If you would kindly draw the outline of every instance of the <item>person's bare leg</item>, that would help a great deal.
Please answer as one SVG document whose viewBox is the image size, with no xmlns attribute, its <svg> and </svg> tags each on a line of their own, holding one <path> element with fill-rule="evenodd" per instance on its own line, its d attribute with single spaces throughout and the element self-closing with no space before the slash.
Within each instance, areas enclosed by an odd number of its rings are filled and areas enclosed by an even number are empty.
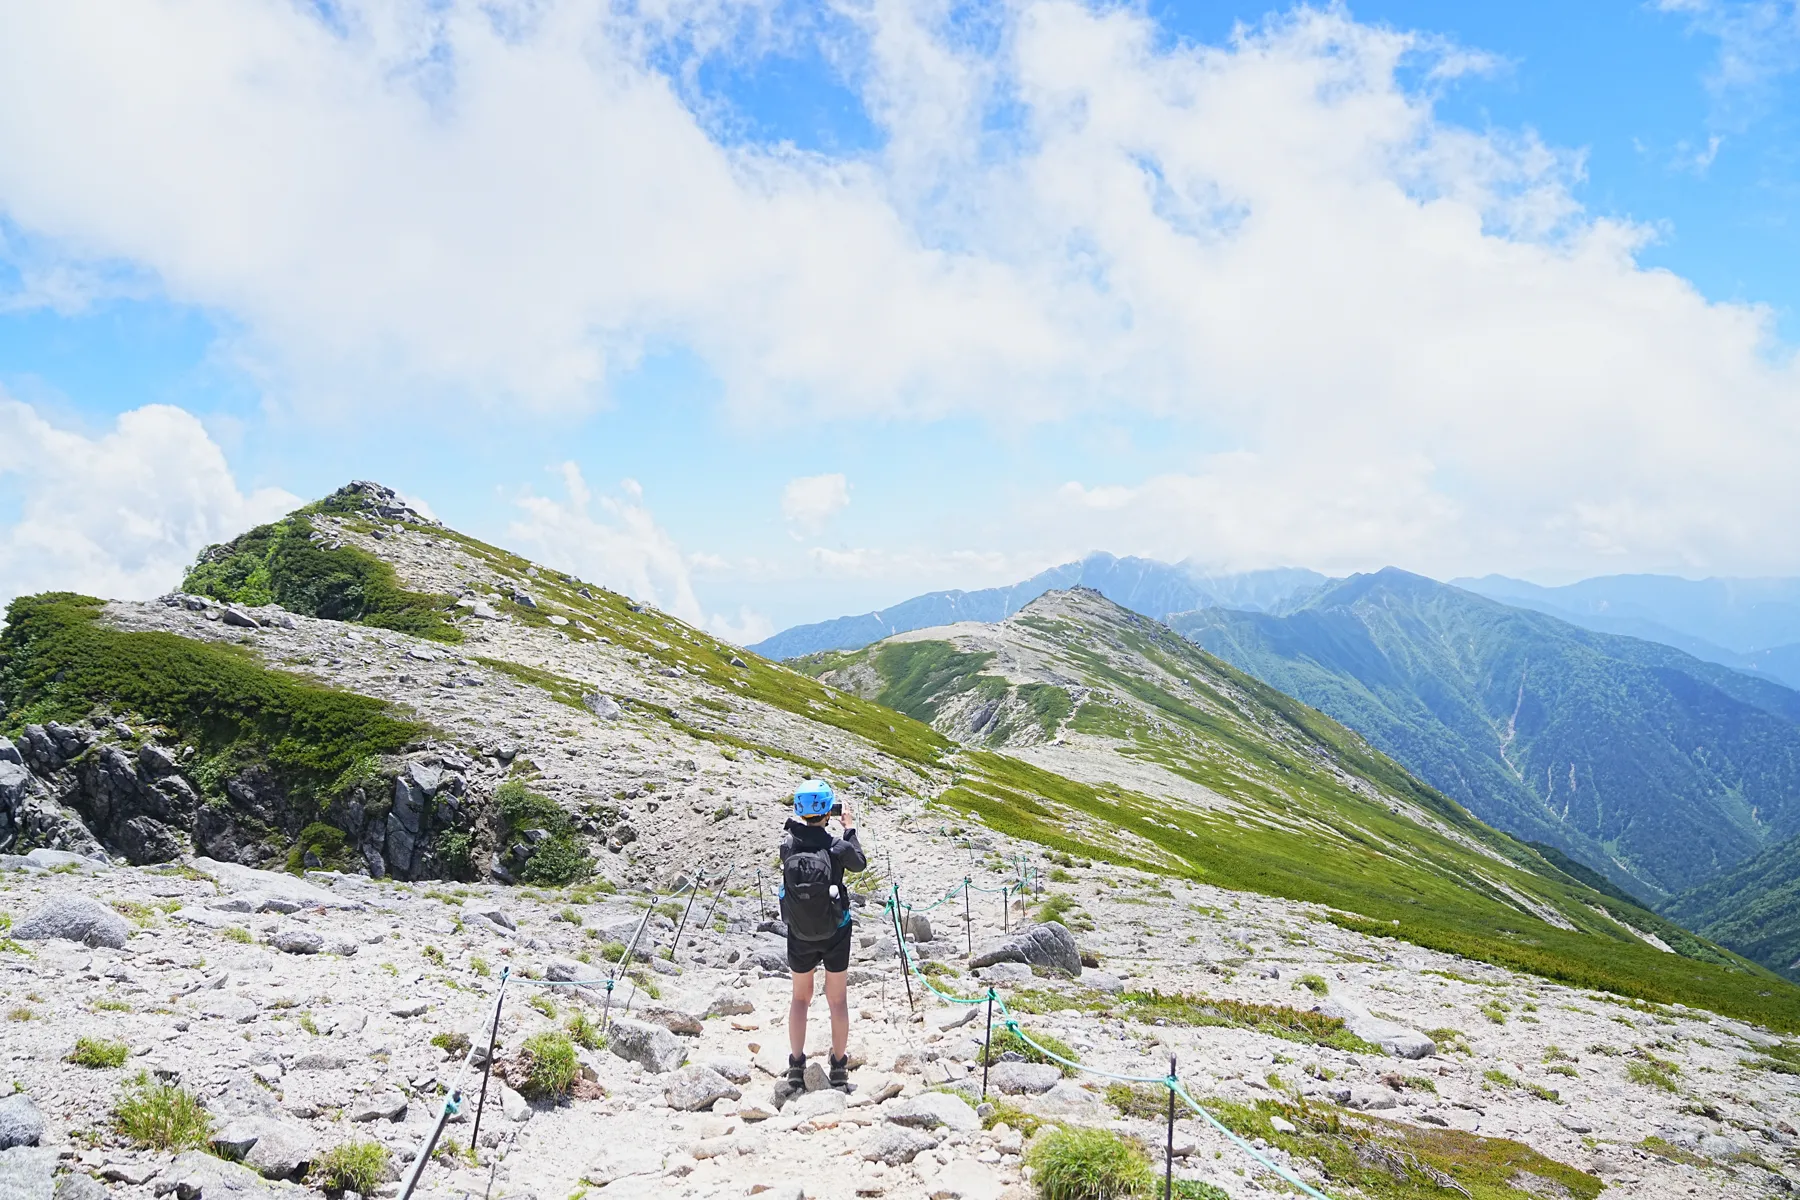
<svg viewBox="0 0 1800 1200">
<path fill-rule="evenodd" d="M 841 1059 L 846 1052 L 849 1023 L 847 1001 L 847 972 L 828 972 L 825 977 L 825 991 L 830 1014 L 831 1034 L 831 1057 Z"/>
<path fill-rule="evenodd" d="M 813 972 L 792 972 L 792 988 L 788 1020 L 791 1055 L 803 1056 L 805 1051 L 807 1016 L 814 989 Z M 827 993 L 830 994 L 830 974 L 827 978 Z M 843 989 L 840 983 L 840 994 Z"/>
</svg>

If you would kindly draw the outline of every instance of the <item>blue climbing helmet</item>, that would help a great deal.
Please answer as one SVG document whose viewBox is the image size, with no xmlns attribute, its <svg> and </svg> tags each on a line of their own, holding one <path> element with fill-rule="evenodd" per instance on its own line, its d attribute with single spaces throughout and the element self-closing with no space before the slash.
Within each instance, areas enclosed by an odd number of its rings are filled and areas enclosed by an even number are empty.
<svg viewBox="0 0 1800 1200">
<path fill-rule="evenodd" d="M 797 817 L 816 817 L 829 815 L 835 803 L 835 793 L 830 784 L 822 779 L 812 779 L 803 783 L 795 792 L 793 798 L 793 810 Z"/>
</svg>

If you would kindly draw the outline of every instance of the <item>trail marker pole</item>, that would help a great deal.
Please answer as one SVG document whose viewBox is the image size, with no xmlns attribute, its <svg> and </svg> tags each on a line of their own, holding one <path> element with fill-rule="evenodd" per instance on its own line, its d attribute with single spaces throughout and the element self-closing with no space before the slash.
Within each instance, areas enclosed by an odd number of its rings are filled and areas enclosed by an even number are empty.
<svg viewBox="0 0 1800 1200">
<path fill-rule="evenodd" d="M 762 882 L 762 870 L 759 866 L 756 872 L 756 879 L 758 898 L 758 908 L 759 922 L 766 919 L 767 915 Z"/>
<path fill-rule="evenodd" d="M 503 967 L 499 992 L 496 999 L 494 1014 L 483 1072 L 482 1086 L 479 1095 L 470 1143 L 471 1150 L 477 1148 L 486 1094 L 491 1073 L 497 1036 L 497 1030 L 502 1008 L 504 994 L 510 975 L 510 966 Z"/>
<path fill-rule="evenodd" d="M 674 962 L 678 952 L 680 940 L 695 899 L 700 890 L 700 873 L 697 873 L 697 878 L 690 887 L 689 898 L 676 934 L 670 949 L 670 961 Z"/>
<path fill-rule="evenodd" d="M 1176 1098 L 1173 1082 L 1168 1087 L 1167 1132 L 1165 1174 L 1165 1191 L 1164 1200 L 1172 1200 L 1172 1172 Z M 1172 1054 L 1169 1061 L 1169 1076 L 1172 1082 L 1176 1078 L 1176 1058 Z"/>
<path fill-rule="evenodd" d="M 445 1125 L 452 1114 L 460 1108 L 461 1095 L 460 1091 L 452 1094 L 443 1106 L 437 1121 L 420 1153 L 413 1163 L 399 1194 L 399 1200 L 410 1200 L 422 1174 L 440 1138 Z"/>
<path fill-rule="evenodd" d="M 988 990 L 987 1001 L 987 1027 L 982 1058 L 983 1066 L 982 1099 L 985 1103 L 988 1087 L 989 1066 L 991 1061 L 991 1043 L 993 1007 L 995 996 L 995 990 L 991 985 Z"/>
<path fill-rule="evenodd" d="M 906 989 L 910 1016 L 914 1010 L 914 1006 L 908 966 L 901 925 L 899 897 L 897 883 L 892 888 L 892 924 L 900 957 L 901 973 Z"/>
<path fill-rule="evenodd" d="M 970 878 L 965 876 L 963 892 L 965 903 L 965 928 L 967 951 L 972 958 L 972 918 L 970 910 Z"/>
<path fill-rule="evenodd" d="M 1001 896 L 1003 923 L 1003 930 L 1009 929 L 1009 921 L 1010 917 L 1009 910 L 1009 884 L 1003 884 L 1001 891 Z"/>
<path fill-rule="evenodd" d="M 726 886 L 735 869 L 733 866 L 727 870 L 720 884 L 708 913 L 703 922 L 703 927 L 710 928 Z"/>
</svg>

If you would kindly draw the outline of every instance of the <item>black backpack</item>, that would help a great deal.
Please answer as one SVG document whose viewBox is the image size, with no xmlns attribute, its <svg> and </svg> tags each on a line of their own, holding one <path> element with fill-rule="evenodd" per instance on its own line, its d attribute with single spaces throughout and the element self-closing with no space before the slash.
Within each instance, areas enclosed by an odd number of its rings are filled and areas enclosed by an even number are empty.
<svg viewBox="0 0 1800 1200">
<path fill-rule="evenodd" d="M 783 860 L 783 880 L 782 911 L 790 936 L 803 941 L 828 941 L 835 935 L 840 926 L 841 913 L 833 880 L 834 866 L 829 848 L 806 848 L 790 846 Z"/>
</svg>

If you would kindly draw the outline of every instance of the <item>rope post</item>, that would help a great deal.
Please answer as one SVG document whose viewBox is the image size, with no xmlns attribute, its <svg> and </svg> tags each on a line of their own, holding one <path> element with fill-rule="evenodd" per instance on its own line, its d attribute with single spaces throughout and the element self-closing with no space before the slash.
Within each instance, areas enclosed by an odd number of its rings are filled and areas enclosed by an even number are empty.
<svg viewBox="0 0 1800 1200">
<path fill-rule="evenodd" d="M 1004 883 L 1000 893 L 1001 897 L 1003 924 L 1003 931 L 1009 929 L 1009 922 L 1010 918 L 1009 909 L 1009 889 L 1010 885 Z"/>
<path fill-rule="evenodd" d="M 759 922 L 767 919 L 767 914 L 762 883 L 762 870 L 759 866 L 756 872 L 756 879 L 758 899 L 758 912 Z"/>
<path fill-rule="evenodd" d="M 993 1010 L 995 995 L 994 987 L 990 986 L 987 993 L 986 1015 L 987 1023 L 982 1060 L 983 1064 L 982 1099 L 985 1103 L 988 1087 L 989 1068 L 991 1061 L 991 1045 Z"/>
<path fill-rule="evenodd" d="M 479 1095 L 470 1143 L 472 1151 L 478 1146 L 481 1122 L 485 1103 L 485 1098 L 492 1069 L 499 1021 L 503 1004 L 504 993 L 510 976 L 510 965 L 502 968 L 500 987 L 496 1000 L 495 1009 L 483 1072 L 482 1086 Z"/>
<path fill-rule="evenodd" d="M 439 1117 L 426 1142 L 411 1167 L 399 1195 L 399 1200 L 410 1200 L 425 1167 L 431 1156 L 449 1118 L 460 1109 L 460 1092 L 456 1092 L 446 1099 Z"/>
<path fill-rule="evenodd" d="M 697 872 L 696 880 L 690 886 L 688 903 L 684 908 L 683 915 L 670 949 L 670 961 L 674 962 L 678 950 L 681 937 L 696 897 L 699 893 L 701 873 Z"/>
<path fill-rule="evenodd" d="M 1175 1055 L 1170 1055 L 1169 1065 L 1166 1156 L 1165 1173 L 1165 1191 L 1164 1200 L 1172 1200 L 1172 1173 L 1176 1099 L 1175 1088 L 1177 1077 Z"/>
<path fill-rule="evenodd" d="M 901 928 L 900 905 L 897 883 L 892 888 L 892 898 L 890 902 L 893 928 L 900 957 L 901 973 L 906 989 L 910 1017 L 914 1010 L 913 996 L 910 984 L 910 971 Z"/>
<path fill-rule="evenodd" d="M 967 952 L 972 958 L 972 917 L 970 911 L 970 878 L 965 876 L 963 887 L 963 895 L 965 902 L 965 929 Z"/>
<path fill-rule="evenodd" d="M 735 868 L 729 868 L 722 879 L 707 915 L 703 921 L 703 928 L 711 928 L 713 919 L 726 887 Z"/>
</svg>

